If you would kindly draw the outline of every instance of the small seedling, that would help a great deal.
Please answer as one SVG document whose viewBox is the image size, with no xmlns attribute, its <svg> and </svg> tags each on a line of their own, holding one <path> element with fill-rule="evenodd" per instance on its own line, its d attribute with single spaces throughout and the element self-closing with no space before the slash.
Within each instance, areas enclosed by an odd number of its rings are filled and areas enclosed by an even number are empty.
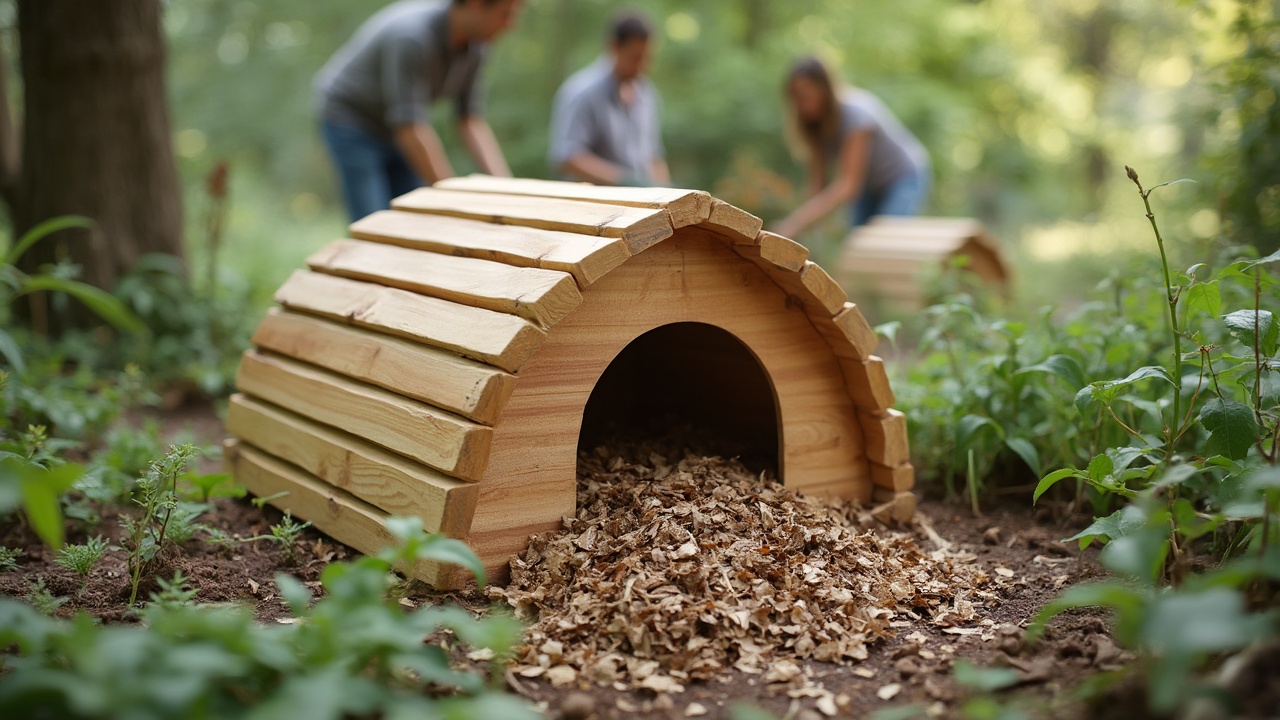
<svg viewBox="0 0 1280 720">
<path fill-rule="evenodd" d="M 11 548 L 0 545 L 0 572 L 10 572 L 18 569 L 17 558 L 24 554 L 24 550 L 17 548 Z"/>
<path fill-rule="evenodd" d="M 288 495 L 288 491 L 282 491 L 271 495 L 254 498 L 250 501 L 254 506 L 260 509 L 264 508 L 266 504 L 272 501 Z"/>
<path fill-rule="evenodd" d="M 173 541 L 167 534 L 177 506 L 177 480 L 185 472 L 187 464 L 200 452 L 191 443 L 171 447 L 166 456 L 152 463 L 137 484 L 138 491 L 134 501 L 143 509 L 139 517 L 122 516 L 121 524 L 125 532 L 122 544 L 128 553 L 127 563 L 131 586 L 129 606 L 136 604 L 138 588 L 144 573 L 163 548 L 166 540 Z"/>
<path fill-rule="evenodd" d="M 311 526 L 310 521 L 299 524 L 294 521 L 290 514 L 286 513 L 281 522 L 271 527 L 272 538 L 282 546 L 286 561 L 292 564 L 297 562 L 299 555 L 298 541 L 303 530 Z"/>
<path fill-rule="evenodd" d="M 158 606 L 171 609 L 187 605 L 198 593 L 198 589 L 190 589 L 186 587 L 188 580 L 179 569 L 171 581 L 160 578 L 156 580 L 161 590 L 149 594 L 152 603 Z"/>
<path fill-rule="evenodd" d="M 87 539 L 84 545 L 66 545 L 58 551 L 54 561 L 58 564 L 77 573 L 81 579 L 81 584 L 78 594 L 82 595 L 87 587 L 88 575 L 105 554 L 108 546 L 102 535 Z"/>
<path fill-rule="evenodd" d="M 67 598 L 54 595 L 46 586 L 43 577 L 39 577 L 30 587 L 30 591 L 26 598 L 29 604 L 38 611 L 47 616 L 52 616 L 61 606 L 67 602 Z"/>
<path fill-rule="evenodd" d="M 226 473 L 210 473 L 208 474 L 189 474 L 184 478 L 192 487 L 194 491 L 193 496 L 199 499 L 200 503 L 208 503 L 211 498 L 222 497 L 243 497 L 246 491 L 244 487 L 234 482 L 233 477 Z"/>
</svg>

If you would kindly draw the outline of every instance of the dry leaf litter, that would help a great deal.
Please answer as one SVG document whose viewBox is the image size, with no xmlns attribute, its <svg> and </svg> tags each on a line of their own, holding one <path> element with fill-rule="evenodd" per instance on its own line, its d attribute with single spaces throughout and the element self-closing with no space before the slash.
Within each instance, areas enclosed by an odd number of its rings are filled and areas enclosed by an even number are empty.
<svg viewBox="0 0 1280 720">
<path fill-rule="evenodd" d="M 565 519 L 561 531 L 535 536 L 526 552 L 512 561 L 510 585 L 489 590 L 532 624 L 513 670 L 522 677 L 544 677 L 558 687 L 593 682 L 625 690 L 641 688 L 660 693 L 682 692 L 688 680 L 712 680 L 730 668 L 762 676 L 767 683 L 788 683 L 791 697 L 816 697 L 823 714 L 832 714 L 848 696 L 834 697 L 807 679 L 805 659 L 845 664 L 866 659 L 869 645 L 918 620 L 949 628 L 975 622 L 976 609 L 995 596 L 985 589 L 991 580 L 969 554 L 958 554 L 945 547 L 922 552 L 911 535 L 878 527 L 868 513 L 845 501 L 800 496 L 735 461 L 641 443 L 617 443 L 580 457 L 577 517 Z"/>
</svg>

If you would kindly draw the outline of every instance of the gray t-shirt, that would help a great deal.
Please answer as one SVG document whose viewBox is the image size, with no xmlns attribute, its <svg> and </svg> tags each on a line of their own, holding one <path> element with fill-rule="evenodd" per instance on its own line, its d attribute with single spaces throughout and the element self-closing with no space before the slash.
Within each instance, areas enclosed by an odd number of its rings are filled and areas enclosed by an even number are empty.
<svg viewBox="0 0 1280 720">
<path fill-rule="evenodd" d="M 354 125 L 385 138 L 396 126 L 429 122 L 431 103 L 442 98 L 453 99 L 458 117 L 476 117 L 483 113 L 481 69 L 489 51 L 485 43 L 473 42 L 454 54 L 449 48 L 448 3 L 437 0 L 400 0 L 372 15 L 318 73 L 315 83 L 324 119 L 339 124 Z"/>
<path fill-rule="evenodd" d="M 630 105 L 624 104 L 619 95 L 619 82 L 613 71 L 613 62 L 607 58 L 602 58 L 568 78 L 559 89 L 555 97 L 551 122 L 549 158 L 553 168 L 557 169 L 567 160 L 586 151 L 622 167 L 635 178 L 648 178 L 654 162 L 663 158 L 665 153 L 661 138 L 660 117 L 660 97 L 648 78 L 638 78 L 634 81 L 635 99 Z"/>
<path fill-rule="evenodd" d="M 871 146 L 865 183 L 867 188 L 873 191 L 882 190 L 911 171 L 925 171 L 931 166 L 927 151 L 919 141 L 876 96 L 864 90 L 859 89 L 843 93 L 840 99 L 840 134 L 828 147 L 828 158 L 833 164 L 838 161 L 841 148 L 845 139 L 852 133 L 865 130 L 871 132 Z"/>
</svg>

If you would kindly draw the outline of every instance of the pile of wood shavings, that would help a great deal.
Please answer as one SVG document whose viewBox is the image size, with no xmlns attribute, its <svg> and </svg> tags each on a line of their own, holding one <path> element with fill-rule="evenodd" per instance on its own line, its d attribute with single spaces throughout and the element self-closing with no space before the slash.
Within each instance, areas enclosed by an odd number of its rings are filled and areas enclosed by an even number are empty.
<svg viewBox="0 0 1280 720">
<path fill-rule="evenodd" d="M 803 682 L 801 659 L 843 663 L 866 659 L 869 645 L 891 633 L 891 626 L 924 618 L 943 626 L 972 621 L 989 579 L 982 570 L 940 550 L 922 553 L 911 536 L 878 528 L 874 534 L 865 530 L 875 522 L 850 503 L 799 496 L 764 476 L 756 477 L 736 461 L 637 445 L 582 456 L 579 465 L 577 518 L 566 518 L 559 533 L 535 536 L 526 552 L 512 561 L 512 579 L 507 588 L 490 588 L 491 596 L 509 603 L 520 617 L 533 623 L 512 670 L 524 677 L 546 676 L 557 687 L 585 680 L 623 689 L 645 688 L 658 692 L 680 692 L 687 680 L 710 680 L 729 668 L 763 676 L 767 682 Z"/>
</svg>

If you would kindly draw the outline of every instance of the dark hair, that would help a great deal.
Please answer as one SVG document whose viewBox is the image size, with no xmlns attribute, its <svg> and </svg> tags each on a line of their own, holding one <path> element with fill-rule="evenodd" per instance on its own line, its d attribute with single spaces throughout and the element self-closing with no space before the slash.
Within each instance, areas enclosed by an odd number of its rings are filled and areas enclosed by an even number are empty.
<svg viewBox="0 0 1280 720">
<path fill-rule="evenodd" d="M 803 79 L 816 83 L 822 91 L 826 107 L 821 118 L 817 120 L 802 119 L 794 105 L 790 109 L 788 130 L 794 153 L 803 156 L 820 154 L 824 145 L 837 137 L 840 125 L 840 110 L 838 96 L 839 81 L 831 70 L 818 57 L 808 56 L 796 60 L 788 74 L 784 91 L 788 90 L 796 79 Z"/>
<path fill-rule="evenodd" d="M 620 46 L 636 40 L 643 41 L 649 40 L 653 33 L 653 25 L 647 17 L 638 11 L 632 10 L 624 10 L 615 15 L 609 26 L 608 37 L 612 44 Z"/>
</svg>

